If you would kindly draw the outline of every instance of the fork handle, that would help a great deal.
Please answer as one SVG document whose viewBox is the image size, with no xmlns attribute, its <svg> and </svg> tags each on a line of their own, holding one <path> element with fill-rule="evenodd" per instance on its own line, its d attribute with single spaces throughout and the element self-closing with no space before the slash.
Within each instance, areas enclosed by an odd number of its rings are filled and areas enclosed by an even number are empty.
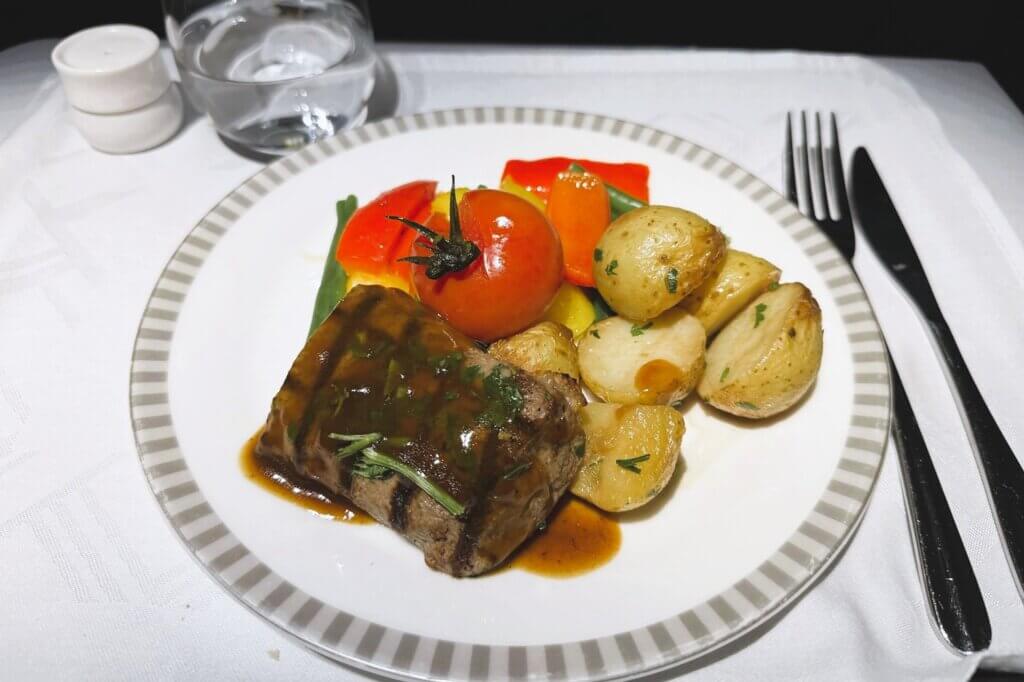
<svg viewBox="0 0 1024 682">
<path fill-rule="evenodd" d="M 977 581 L 902 382 L 894 363 L 890 360 L 893 389 L 893 415 L 892 432 L 896 444 L 909 520 L 919 567 L 935 625 L 944 639 L 963 654 L 986 650 L 991 642 L 991 625 Z"/>
<path fill-rule="evenodd" d="M 968 427 L 967 431 L 1002 538 L 1005 552 L 1020 595 L 1024 598 L 1024 471 L 989 409 L 968 368 L 952 332 L 926 280 L 919 282 L 907 272 L 901 282 L 923 315 L 943 357 L 948 376 L 955 389 L 953 393 L 962 417 Z"/>
</svg>

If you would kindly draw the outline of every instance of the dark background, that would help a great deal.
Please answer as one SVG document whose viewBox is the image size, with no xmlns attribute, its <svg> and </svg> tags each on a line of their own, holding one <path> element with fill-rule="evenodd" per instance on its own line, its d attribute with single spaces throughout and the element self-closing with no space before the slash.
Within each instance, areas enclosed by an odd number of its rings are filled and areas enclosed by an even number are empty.
<svg viewBox="0 0 1024 682">
<path fill-rule="evenodd" d="M 624 0 L 605 2 L 598 0 L 519 0 L 512 2 L 496 0 L 436 0 L 430 1 L 368 0 L 377 39 L 387 41 L 528 44 L 701 47 L 804 50 L 877 55 L 929 57 L 980 62 L 985 65 L 1019 106 L 1024 104 L 1024 62 L 1018 23 L 1012 19 L 1018 2 L 852 2 L 842 3 L 825 1 L 798 8 L 779 2 L 760 3 Z M 163 35 L 159 0 L 102 0 L 98 2 L 22 3 L 0 23 L 0 49 L 35 38 L 60 37 L 87 26 L 118 22 L 144 25 Z"/>
</svg>

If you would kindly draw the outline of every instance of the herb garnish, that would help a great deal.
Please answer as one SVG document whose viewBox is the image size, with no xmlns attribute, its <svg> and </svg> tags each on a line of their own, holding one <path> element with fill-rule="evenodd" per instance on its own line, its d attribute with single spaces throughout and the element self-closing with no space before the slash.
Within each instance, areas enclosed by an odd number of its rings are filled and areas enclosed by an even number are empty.
<svg viewBox="0 0 1024 682">
<path fill-rule="evenodd" d="M 729 367 L 726 367 L 722 372 L 720 376 L 720 382 L 724 382 L 728 375 L 729 375 L 730 369 Z"/>
<path fill-rule="evenodd" d="M 595 262 L 601 262 L 603 258 L 603 251 L 599 248 L 595 248 L 593 254 L 593 258 Z"/>
<path fill-rule="evenodd" d="M 759 409 L 755 404 L 745 401 L 737 401 L 736 405 L 743 408 L 751 410 L 755 410 Z"/>
<path fill-rule="evenodd" d="M 640 474 L 642 469 L 637 465 L 650 459 L 650 454 L 644 454 L 636 457 L 621 459 L 616 459 L 616 463 L 621 467 L 633 473 Z"/>
<path fill-rule="evenodd" d="M 617 259 L 614 259 L 609 262 L 608 266 L 606 266 L 605 271 L 608 276 L 614 276 L 617 274 L 615 271 L 618 266 L 618 262 Z"/>
<path fill-rule="evenodd" d="M 362 469 L 368 473 L 377 474 L 381 470 L 389 470 L 405 477 L 426 493 L 450 513 L 456 516 L 461 516 L 465 511 L 465 507 L 447 492 L 428 479 L 417 470 L 398 460 L 379 452 L 372 447 L 367 447 L 357 461 L 353 468 L 353 472 L 362 475 L 358 470 Z M 374 474 L 371 478 L 382 477 Z"/>
<path fill-rule="evenodd" d="M 645 330 L 649 329 L 653 325 L 653 321 L 649 321 L 641 325 L 635 324 L 631 326 L 630 332 L 633 337 L 643 335 Z"/>
<path fill-rule="evenodd" d="M 336 453 L 339 458 L 345 458 L 359 453 L 352 465 L 352 473 L 365 478 L 380 479 L 387 477 L 393 472 L 403 476 L 419 487 L 453 515 L 461 516 L 466 509 L 448 493 L 426 478 L 423 474 L 402 462 L 376 450 L 373 445 L 383 440 L 386 444 L 400 446 L 410 443 L 410 439 L 402 437 L 389 437 L 385 439 L 381 433 L 357 434 L 349 434 L 329 433 L 328 438 L 350 443 L 346 446 L 340 449 Z"/>
<path fill-rule="evenodd" d="M 348 442 L 349 444 L 337 450 L 335 454 L 339 459 L 343 459 L 359 452 L 383 439 L 382 433 L 354 434 L 349 434 L 329 433 L 328 438 L 335 440 Z"/>
<path fill-rule="evenodd" d="M 502 480 L 511 480 L 521 475 L 531 467 L 533 461 L 526 461 L 515 466 L 504 474 L 501 476 Z"/>
<path fill-rule="evenodd" d="M 447 274 L 463 270 L 475 261 L 481 253 L 477 245 L 463 237 L 459 218 L 454 176 L 452 176 L 452 186 L 450 191 L 449 210 L 450 231 L 448 237 L 444 237 L 426 226 L 404 217 L 391 215 L 385 217 L 401 222 L 419 232 L 425 239 L 420 239 L 415 242 L 432 252 L 430 256 L 408 256 L 398 260 L 426 266 L 426 276 L 434 281 Z"/>
<path fill-rule="evenodd" d="M 675 268 L 671 268 L 666 275 L 665 279 L 666 287 L 669 293 L 676 293 L 678 284 L 678 270 Z"/>
<path fill-rule="evenodd" d="M 759 324 L 763 322 L 765 318 L 764 313 L 767 308 L 767 305 L 763 303 L 758 303 L 755 308 L 755 322 L 754 327 L 757 328 Z"/>
<path fill-rule="evenodd" d="M 772 282 L 768 287 L 768 291 L 773 291 L 779 288 L 779 286 L 780 286 L 778 282 Z"/>
<path fill-rule="evenodd" d="M 514 372 L 505 365 L 497 365 L 483 380 L 484 390 L 487 401 L 487 406 L 480 415 L 481 421 L 495 428 L 511 423 L 518 415 L 524 403 L 524 399 L 514 381 Z"/>
<path fill-rule="evenodd" d="M 428 362 L 434 370 L 435 375 L 443 375 L 457 368 L 464 358 L 463 352 L 455 351 L 451 351 L 441 356 L 437 356 L 429 358 Z"/>
<path fill-rule="evenodd" d="M 598 330 L 594 329 L 592 329 L 589 334 L 595 338 L 599 339 L 601 338 Z"/>
<path fill-rule="evenodd" d="M 475 364 L 463 367 L 460 378 L 465 383 L 471 383 L 481 375 L 481 368 Z"/>
</svg>

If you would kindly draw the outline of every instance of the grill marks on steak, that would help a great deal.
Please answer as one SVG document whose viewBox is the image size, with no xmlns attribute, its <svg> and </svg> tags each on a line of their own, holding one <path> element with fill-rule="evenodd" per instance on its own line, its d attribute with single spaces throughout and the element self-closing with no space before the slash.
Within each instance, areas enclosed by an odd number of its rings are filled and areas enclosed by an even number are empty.
<svg viewBox="0 0 1024 682">
<path fill-rule="evenodd" d="M 390 526 L 422 549 L 429 566 L 459 576 L 483 573 L 503 561 L 545 519 L 573 479 L 582 461 L 574 452 L 584 437 L 570 400 L 575 401 L 578 388 L 552 376 L 537 376 L 499 364 L 470 341 L 401 291 L 372 286 L 355 288 L 308 340 L 275 398 L 256 454 L 289 462 L 299 474 L 345 496 L 381 523 Z M 380 443 L 379 449 L 419 471 L 465 506 L 465 513 L 456 518 L 411 481 L 397 474 L 383 479 L 364 478 L 351 472 L 355 457 L 339 460 L 335 453 L 342 444 L 327 434 L 369 432 L 410 440 Z M 517 412 L 492 408 L 510 389 L 522 399 Z M 500 380 L 486 379 L 496 372 Z"/>
</svg>

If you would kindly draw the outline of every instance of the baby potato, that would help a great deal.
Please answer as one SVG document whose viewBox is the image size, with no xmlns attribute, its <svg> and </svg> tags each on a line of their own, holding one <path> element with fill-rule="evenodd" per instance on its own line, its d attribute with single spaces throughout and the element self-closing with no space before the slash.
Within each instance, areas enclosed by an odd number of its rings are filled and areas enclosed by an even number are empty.
<svg viewBox="0 0 1024 682">
<path fill-rule="evenodd" d="M 814 382 L 821 364 L 823 337 L 820 308 L 808 289 L 801 283 L 787 283 L 761 295 L 721 330 L 708 349 L 706 370 L 698 388 L 699 396 L 717 408 L 735 415 L 755 419 L 770 417 L 785 410 L 797 402 Z"/>
<path fill-rule="evenodd" d="M 544 321 L 524 331 L 510 337 L 496 341 L 488 349 L 489 354 L 502 362 L 533 372 L 554 372 L 567 374 L 578 380 L 580 376 L 577 349 L 573 342 L 573 335 L 564 325 L 549 321 Z"/>
<path fill-rule="evenodd" d="M 694 317 L 679 309 L 673 309 L 646 323 L 636 323 L 621 317 L 611 317 L 592 325 L 579 344 L 579 365 L 584 383 L 604 401 L 627 404 L 666 404 L 682 399 L 695 387 L 704 368 L 706 336 L 703 326 Z"/>
<path fill-rule="evenodd" d="M 693 315 L 703 324 L 708 335 L 712 335 L 743 309 L 753 299 L 778 281 L 781 273 L 777 267 L 766 260 L 742 251 L 728 249 L 724 257 L 719 261 L 710 277 L 684 299 L 680 306 Z"/>
<path fill-rule="evenodd" d="M 640 321 L 650 320 L 677 304 L 711 275 L 714 266 L 724 255 L 726 248 L 725 237 L 716 227 L 700 216 L 682 209 L 665 206 L 648 206 L 629 211 L 611 223 L 603 234 L 595 250 L 593 268 L 597 289 L 615 312 L 630 319 Z"/>
<path fill-rule="evenodd" d="M 586 439 L 584 462 L 571 488 L 572 493 L 607 511 L 622 512 L 642 506 L 659 494 L 671 479 L 680 455 L 681 441 L 686 427 L 678 410 L 664 406 L 617 405 L 606 403 L 590 403 L 579 410 Z"/>
</svg>

